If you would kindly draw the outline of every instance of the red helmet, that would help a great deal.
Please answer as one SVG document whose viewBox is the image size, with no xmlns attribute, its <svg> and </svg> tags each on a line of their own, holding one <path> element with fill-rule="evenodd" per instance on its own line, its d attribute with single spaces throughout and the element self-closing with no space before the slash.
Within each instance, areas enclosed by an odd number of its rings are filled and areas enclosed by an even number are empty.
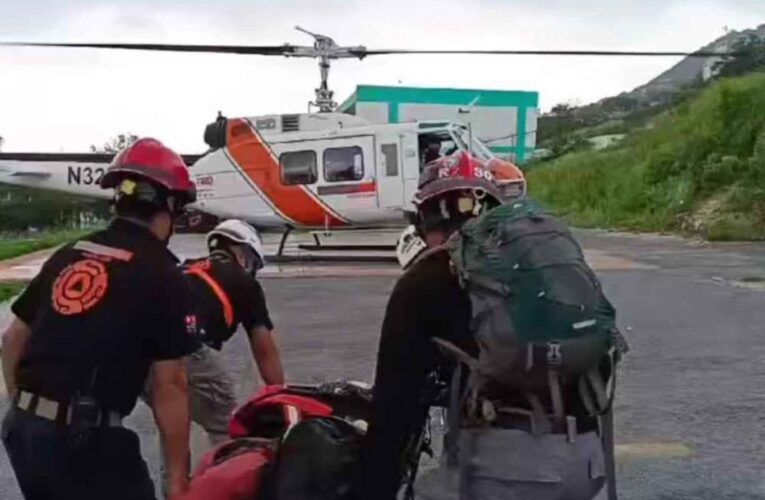
<svg viewBox="0 0 765 500">
<path fill-rule="evenodd" d="M 493 173 L 494 177 L 502 192 L 502 200 L 504 204 L 525 196 L 526 192 L 526 181 L 523 173 L 521 169 L 509 161 L 498 158 L 492 158 L 487 165 L 488 169 Z"/>
<path fill-rule="evenodd" d="M 460 151 L 448 156 L 440 158 L 426 165 L 421 174 L 417 191 L 414 196 L 414 203 L 418 206 L 433 198 L 450 192 L 470 190 L 475 191 L 481 191 L 485 194 L 492 196 L 497 202 L 501 202 L 503 198 L 501 188 L 492 171 L 485 163 L 464 151 Z"/>
<path fill-rule="evenodd" d="M 136 176 L 160 185 L 172 193 L 182 205 L 193 203 L 196 199 L 196 187 L 189 174 L 188 168 L 181 156 L 155 139 L 144 138 L 137 141 L 117 154 L 108 168 L 100 183 L 103 189 L 116 188 L 126 176 Z"/>
</svg>

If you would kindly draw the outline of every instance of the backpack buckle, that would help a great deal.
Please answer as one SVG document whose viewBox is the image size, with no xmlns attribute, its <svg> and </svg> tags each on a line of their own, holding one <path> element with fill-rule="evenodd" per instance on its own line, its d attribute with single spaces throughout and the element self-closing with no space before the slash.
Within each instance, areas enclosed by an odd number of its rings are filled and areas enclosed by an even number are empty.
<svg viewBox="0 0 765 500">
<path fill-rule="evenodd" d="M 561 343 L 548 342 L 547 345 L 547 355 L 546 353 L 547 364 L 551 366 L 560 366 L 562 363 Z"/>
<path fill-rule="evenodd" d="M 497 412 L 495 406 L 491 401 L 487 399 L 483 399 L 481 403 L 481 415 L 484 421 L 490 424 L 494 422 L 497 418 Z"/>
</svg>

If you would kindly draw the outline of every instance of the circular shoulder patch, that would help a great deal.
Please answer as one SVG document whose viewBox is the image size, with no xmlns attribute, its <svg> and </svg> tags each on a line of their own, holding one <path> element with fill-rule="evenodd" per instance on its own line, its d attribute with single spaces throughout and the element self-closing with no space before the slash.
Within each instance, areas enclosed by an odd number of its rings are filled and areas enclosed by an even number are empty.
<svg viewBox="0 0 765 500">
<path fill-rule="evenodd" d="M 52 297 L 53 307 L 56 312 L 63 315 L 75 315 L 84 313 L 99 303 L 105 295 L 108 288 L 108 273 L 105 264 L 95 259 L 84 259 L 71 264 L 62 271 L 54 282 Z"/>
</svg>

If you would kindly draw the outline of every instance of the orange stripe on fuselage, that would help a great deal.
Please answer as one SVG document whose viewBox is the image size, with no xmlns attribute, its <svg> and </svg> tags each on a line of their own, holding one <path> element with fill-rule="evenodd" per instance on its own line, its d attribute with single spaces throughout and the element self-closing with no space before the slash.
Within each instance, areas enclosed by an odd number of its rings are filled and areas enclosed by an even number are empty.
<svg viewBox="0 0 765 500">
<path fill-rule="evenodd" d="M 344 225 L 348 222 L 343 220 L 305 187 L 297 185 L 285 185 L 282 181 L 279 163 L 260 136 L 245 119 L 233 119 L 228 121 L 227 146 L 230 156 L 259 190 L 278 211 L 291 222 L 306 226 L 320 227 Z"/>
</svg>

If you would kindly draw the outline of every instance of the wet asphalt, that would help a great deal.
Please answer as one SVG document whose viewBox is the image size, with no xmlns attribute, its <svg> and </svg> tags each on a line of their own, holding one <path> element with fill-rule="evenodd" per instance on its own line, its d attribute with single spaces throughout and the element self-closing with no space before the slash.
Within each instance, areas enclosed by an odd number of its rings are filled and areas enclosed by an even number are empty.
<svg viewBox="0 0 765 500">
<path fill-rule="evenodd" d="M 666 237 L 585 231 L 577 233 L 584 246 L 601 254 L 621 258 L 622 265 L 609 265 L 598 271 L 608 294 L 618 309 L 620 326 L 628 338 L 632 351 L 620 369 L 616 413 L 619 491 L 621 499 L 765 499 L 765 297 L 765 244 L 710 244 Z M 265 279 L 263 284 L 277 329 L 289 380 L 306 382 L 348 378 L 371 381 L 379 329 L 388 295 L 396 276 L 350 276 L 318 278 Z M 241 398 L 247 397 L 259 383 L 243 334 L 237 336 L 223 348 Z M 146 407 L 139 405 L 127 423 L 140 434 L 145 458 L 155 475 L 159 468 L 156 431 Z M 4 453 L 0 452 L 0 499 L 20 499 L 11 468 Z M 184 236 L 176 244 L 182 253 L 191 254 L 199 247 L 199 238 Z M 196 432 L 194 447 L 198 453 L 205 445 L 204 439 Z M 4 412 L 8 401 L 0 398 L 0 412 Z"/>
</svg>

